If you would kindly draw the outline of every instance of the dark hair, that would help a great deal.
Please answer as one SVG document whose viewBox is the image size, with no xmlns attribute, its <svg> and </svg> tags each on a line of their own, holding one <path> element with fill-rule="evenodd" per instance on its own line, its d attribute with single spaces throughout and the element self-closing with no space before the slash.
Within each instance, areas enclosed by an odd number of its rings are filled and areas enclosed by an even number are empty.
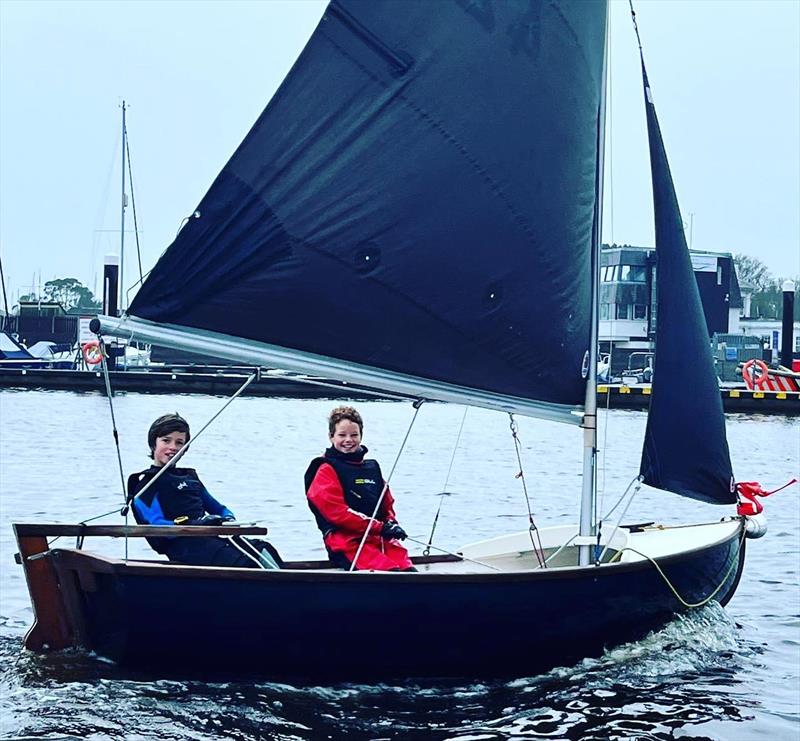
<svg viewBox="0 0 800 741">
<path fill-rule="evenodd" d="M 154 451 L 156 439 L 174 432 L 182 432 L 186 434 L 186 442 L 190 440 L 191 435 L 188 422 L 177 413 L 170 413 L 157 418 L 152 424 L 148 432 L 148 443 L 150 450 L 150 456 L 152 459 Z"/>
<path fill-rule="evenodd" d="M 342 406 L 333 409 L 329 415 L 328 419 L 329 427 L 329 434 L 332 438 L 338 423 L 343 420 L 348 420 L 353 422 L 358 425 L 360 434 L 363 434 L 363 421 L 361 416 L 355 408 L 348 406 Z"/>
</svg>

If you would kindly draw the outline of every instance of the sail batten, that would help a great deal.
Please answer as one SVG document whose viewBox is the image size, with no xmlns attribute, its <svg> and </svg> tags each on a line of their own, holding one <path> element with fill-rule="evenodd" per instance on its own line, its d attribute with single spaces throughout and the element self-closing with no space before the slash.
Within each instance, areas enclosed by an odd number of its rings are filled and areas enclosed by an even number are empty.
<svg viewBox="0 0 800 741">
<path fill-rule="evenodd" d="M 228 335 L 397 375 L 560 408 L 580 408 L 586 397 L 582 361 L 591 339 L 591 244 L 597 200 L 597 140 L 607 6 L 603 2 L 507 0 L 475 7 L 471 3 L 419 0 L 335 0 L 289 75 L 197 208 L 201 216 L 188 222 L 147 279 L 129 309 L 134 317 Z"/>
</svg>

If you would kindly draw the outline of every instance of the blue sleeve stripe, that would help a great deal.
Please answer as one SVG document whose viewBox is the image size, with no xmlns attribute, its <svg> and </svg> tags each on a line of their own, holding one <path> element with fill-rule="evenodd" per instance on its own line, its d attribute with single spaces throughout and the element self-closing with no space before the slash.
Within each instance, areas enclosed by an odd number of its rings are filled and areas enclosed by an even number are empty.
<svg viewBox="0 0 800 741">
<path fill-rule="evenodd" d="M 205 511 L 211 514 L 234 518 L 233 512 L 214 498 L 204 486 L 201 495 Z"/>
<path fill-rule="evenodd" d="M 148 507 L 142 500 L 137 497 L 133 499 L 133 505 L 141 516 L 148 524 L 155 525 L 174 525 L 173 521 L 167 519 L 164 514 L 159 503 L 157 495 L 152 500 L 151 506 Z"/>
</svg>

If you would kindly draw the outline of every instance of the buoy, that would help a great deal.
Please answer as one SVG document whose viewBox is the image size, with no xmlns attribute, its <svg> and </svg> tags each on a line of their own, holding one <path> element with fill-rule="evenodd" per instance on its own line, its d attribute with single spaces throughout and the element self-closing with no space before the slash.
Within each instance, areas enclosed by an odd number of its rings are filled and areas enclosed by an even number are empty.
<svg viewBox="0 0 800 741">
<path fill-rule="evenodd" d="M 96 365 L 102 362 L 103 356 L 99 341 L 95 340 L 90 340 L 83 344 L 82 349 L 83 358 L 88 365 Z"/>
</svg>

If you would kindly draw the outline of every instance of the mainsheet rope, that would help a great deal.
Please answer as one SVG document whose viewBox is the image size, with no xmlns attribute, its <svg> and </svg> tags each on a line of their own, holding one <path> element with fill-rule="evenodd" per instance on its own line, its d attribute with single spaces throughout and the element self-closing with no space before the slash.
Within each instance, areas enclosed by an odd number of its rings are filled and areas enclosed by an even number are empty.
<svg viewBox="0 0 800 741">
<path fill-rule="evenodd" d="M 739 555 L 746 536 L 746 527 L 742 523 L 742 532 L 738 542 L 737 554 L 736 558 L 732 559 L 730 566 L 717 587 L 706 597 L 698 602 L 694 603 L 687 602 L 679 592 L 654 558 L 633 548 L 627 546 L 616 552 L 610 563 L 617 561 L 625 551 L 632 552 L 649 561 L 654 567 L 678 601 L 686 608 L 691 609 L 702 607 L 709 603 L 719 592 L 725 584 L 733 571 L 739 565 Z"/>
<path fill-rule="evenodd" d="M 428 543 L 425 550 L 428 551 L 432 546 L 432 548 L 448 555 L 453 556 L 461 561 L 469 562 L 496 571 L 501 571 L 501 569 L 497 567 L 479 560 L 467 557 L 460 553 L 455 553 L 446 549 L 436 546 L 434 546 Z M 427 545 L 422 541 L 418 540 L 408 536 L 406 540 L 422 545 Z M 424 555 L 428 555 L 428 553 L 424 553 Z"/>
</svg>

